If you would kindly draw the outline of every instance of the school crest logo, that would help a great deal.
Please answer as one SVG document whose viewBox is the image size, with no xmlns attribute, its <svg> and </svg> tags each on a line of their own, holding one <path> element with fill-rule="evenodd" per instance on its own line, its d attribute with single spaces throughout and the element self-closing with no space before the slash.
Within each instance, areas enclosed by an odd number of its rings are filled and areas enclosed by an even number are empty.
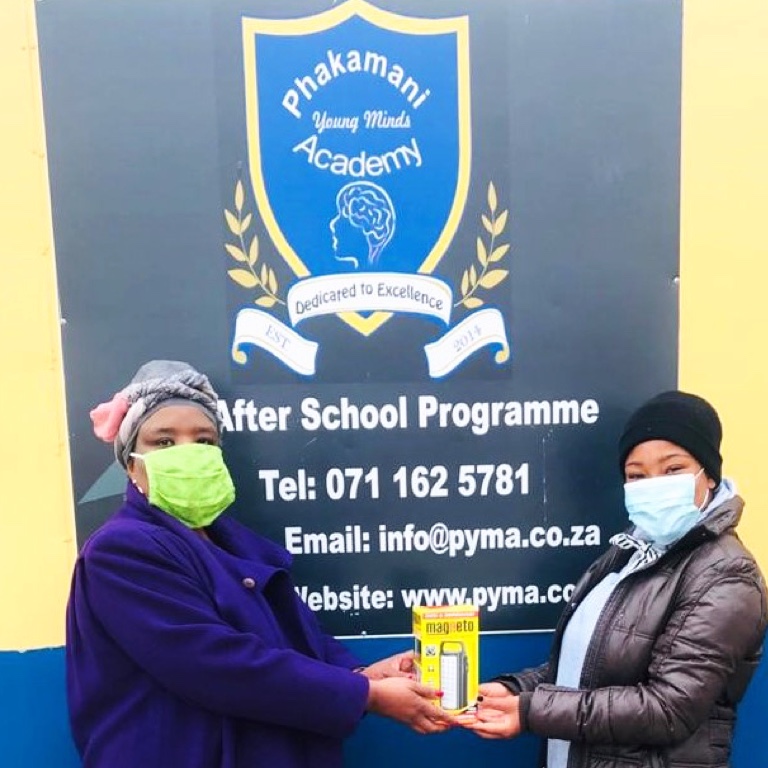
<svg viewBox="0 0 768 768">
<path fill-rule="evenodd" d="M 229 271 L 230 278 L 256 295 L 235 317 L 231 357 L 245 366 L 254 346 L 267 351 L 300 375 L 313 376 L 318 345 L 299 326 L 308 318 L 331 314 L 367 338 L 401 314 L 427 317 L 442 326 L 441 335 L 425 347 L 430 377 L 444 376 L 480 348 L 492 345 L 499 365 L 510 359 L 504 319 L 499 310 L 485 307 L 479 291 L 493 289 L 509 275 L 502 263 L 509 246 L 496 242 L 506 226 L 507 212 L 499 210 L 494 184 L 488 184 L 488 211 L 482 215 L 483 237 L 477 237 L 477 250 L 455 286 L 442 264 L 462 218 L 469 190 L 471 151 L 468 21 L 466 17 L 427 19 L 391 14 L 361 0 L 348 1 L 318 15 L 291 19 L 242 19 L 245 96 L 250 190 L 257 211 L 248 210 L 245 182 L 236 180 L 232 209 L 224 210 L 230 239 L 225 248 L 238 265 Z M 254 213 L 260 218 L 273 247 L 272 262 L 262 253 L 252 227 Z M 283 291 L 274 266 L 278 258 L 288 270 L 289 283 Z M 455 310 L 477 310 L 452 326 Z"/>
</svg>

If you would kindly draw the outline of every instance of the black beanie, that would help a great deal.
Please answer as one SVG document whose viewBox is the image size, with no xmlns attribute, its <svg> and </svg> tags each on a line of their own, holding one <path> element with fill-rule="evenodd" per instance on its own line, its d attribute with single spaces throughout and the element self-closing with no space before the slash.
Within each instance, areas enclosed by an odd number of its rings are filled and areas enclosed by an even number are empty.
<svg viewBox="0 0 768 768">
<path fill-rule="evenodd" d="M 634 447 L 649 440 L 666 440 L 683 448 L 701 463 L 707 476 L 719 484 L 721 479 L 722 459 L 719 451 L 722 437 L 722 426 L 717 413 L 707 401 L 697 396 L 676 390 L 659 394 L 638 408 L 630 417 L 619 440 L 619 464 L 622 474 L 627 457 Z"/>
</svg>

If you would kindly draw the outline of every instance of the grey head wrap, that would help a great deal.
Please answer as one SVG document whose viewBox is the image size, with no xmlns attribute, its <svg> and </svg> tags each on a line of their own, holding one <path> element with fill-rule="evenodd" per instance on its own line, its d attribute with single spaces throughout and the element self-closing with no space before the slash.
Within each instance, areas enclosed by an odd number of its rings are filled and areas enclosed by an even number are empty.
<svg viewBox="0 0 768 768">
<path fill-rule="evenodd" d="M 140 427 L 150 416 L 161 408 L 172 405 L 192 405 L 199 408 L 214 423 L 220 435 L 222 426 L 217 407 L 218 397 L 208 378 L 186 362 L 165 360 L 153 360 L 141 366 L 129 384 L 114 396 L 110 403 L 103 403 L 91 412 L 95 435 L 106 441 L 113 442 L 116 459 L 125 468 L 130 455 L 134 448 Z"/>
</svg>

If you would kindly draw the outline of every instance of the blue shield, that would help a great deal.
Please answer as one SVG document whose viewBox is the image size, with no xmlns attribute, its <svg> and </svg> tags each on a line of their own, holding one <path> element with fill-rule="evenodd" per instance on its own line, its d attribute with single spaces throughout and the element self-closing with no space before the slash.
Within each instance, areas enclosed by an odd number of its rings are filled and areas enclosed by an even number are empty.
<svg viewBox="0 0 768 768">
<path fill-rule="evenodd" d="M 467 17 L 427 19 L 392 14 L 360 0 L 350 0 L 327 11 L 311 17 L 284 20 L 243 18 L 243 34 L 249 166 L 257 207 L 271 240 L 297 278 L 351 272 L 396 272 L 432 274 L 456 232 L 466 202 L 471 156 Z M 339 316 L 362 334 L 373 333 L 390 314 L 347 312 Z"/>
</svg>

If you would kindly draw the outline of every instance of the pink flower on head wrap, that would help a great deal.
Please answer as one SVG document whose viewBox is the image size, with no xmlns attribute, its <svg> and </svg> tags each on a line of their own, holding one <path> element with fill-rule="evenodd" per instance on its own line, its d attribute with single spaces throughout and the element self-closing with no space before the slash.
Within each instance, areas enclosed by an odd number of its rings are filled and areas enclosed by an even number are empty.
<svg viewBox="0 0 768 768">
<path fill-rule="evenodd" d="M 114 441 L 118 433 L 119 428 L 130 406 L 129 400 L 120 391 L 108 402 L 102 403 L 89 413 L 94 426 L 94 433 L 99 439 L 110 443 Z"/>
</svg>

